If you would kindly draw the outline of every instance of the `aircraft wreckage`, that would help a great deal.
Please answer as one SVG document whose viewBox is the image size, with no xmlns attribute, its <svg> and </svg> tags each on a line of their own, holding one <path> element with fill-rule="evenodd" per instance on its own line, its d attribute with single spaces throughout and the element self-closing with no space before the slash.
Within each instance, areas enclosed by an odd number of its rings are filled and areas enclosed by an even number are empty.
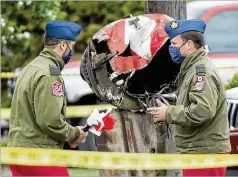
<svg viewBox="0 0 238 177">
<path fill-rule="evenodd" d="M 172 92 L 175 87 L 175 83 L 176 77 L 179 71 L 180 65 L 174 63 L 171 59 L 168 50 L 168 46 L 170 42 L 167 35 L 164 30 L 164 25 L 172 19 L 166 15 L 160 14 L 147 14 L 134 17 L 131 16 L 127 18 L 116 21 L 104 27 L 93 36 L 83 55 L 80 71 L 83 78 L 90 86 L 95 94 L 101 99 L 121 109 L 137 111 L 141 110 L 142 111 L 149 105 L 149 101 L 156 95 L 163 99 L 163 96 L 169 97 L 166 93 Z"/>
<path fill-rule="evenodd" d="M 171 130 L 171 126 L 164 122 L 155 125 L 151 116 L 146 113 L 146 107 L 158 106 L 156 99 L 158 99 L 167 104 L 173 104 L 175 101 L 175 94 L 171 94 L 176 90 L 176 79 L 180 69 L 180 65 L 174 63 L 171 58 L 168 49 L 170 41 L 164 29 L 165 24 L 173 19 L 163 14 L 146 14 L 134 17 L 132 15 L 109 24 L 94 34 L 83 55 L 80 68 L 82 78 L 87 82 L 95 94 L 104 102 L 110 103 L 118 108 L 116 116 L 118 119 L 115 130 L 103 134 L 99 137 L 96 137 L 96 143 L 98 151 L 142 152 L 155 153 L 175 153 L 175 147 Z M 157 171 L 125 171 L 125 173 L 121 171 L 100 170 L 101 176 L 167 176 L 176 176 L 179 174 L 178 170 Z"/>
</svg>

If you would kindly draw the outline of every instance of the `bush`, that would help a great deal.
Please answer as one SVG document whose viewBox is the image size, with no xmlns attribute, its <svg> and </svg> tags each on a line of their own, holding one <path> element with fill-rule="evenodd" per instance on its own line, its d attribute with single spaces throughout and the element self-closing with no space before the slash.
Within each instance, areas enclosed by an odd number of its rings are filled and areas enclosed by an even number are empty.
<svg viewBox="0 0 238 177">
<path fill-rule="evenodd" d="M 237 73 L 235 74 L 234 75 L 232 79 L 231 79 L 227 85 L 225 85 L 225 89 L 227 90 L 233 88 L 238 87 L 238 73 Z"/>
<path fill-rule="evenodd" d="M 8 91 L 6 90 L 3 91 L 2 89 L 1 94 L 1 108 L 10 108 L 11 104 L 11 98 L 8 97 Z"/>
</svg>

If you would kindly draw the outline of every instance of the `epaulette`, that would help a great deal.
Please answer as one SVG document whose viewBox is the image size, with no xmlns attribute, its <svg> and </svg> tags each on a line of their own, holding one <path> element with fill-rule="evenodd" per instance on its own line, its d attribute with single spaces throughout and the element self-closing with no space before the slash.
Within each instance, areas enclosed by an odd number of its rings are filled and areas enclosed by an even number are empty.
<svg viewBox="0 0 238 177">
<path fill-rule="evenodd" d="M 206 75 L 206 69 L 204 64 L 199 64 L 201 65 L 197 65 L 196 68 L 196 75 L 204 75 L 202 76 Z"/>
<path fill-rule="evenodd" d="M 59 68 L 54 66 L 50 66 L 50 74 L 54 76 L 62 75 L 61 74 L 61 72 Z"/>
</svg>

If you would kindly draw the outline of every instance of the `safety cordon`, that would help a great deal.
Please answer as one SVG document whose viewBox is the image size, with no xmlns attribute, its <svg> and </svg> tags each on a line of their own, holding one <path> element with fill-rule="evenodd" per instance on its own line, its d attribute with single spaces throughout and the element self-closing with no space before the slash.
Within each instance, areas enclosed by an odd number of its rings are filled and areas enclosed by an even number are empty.
<svg viewBox="0 0 238 177">
<path fill-rule="evenodd" d="M 91 105 L 73 106 L 68 106 L 66 107 L 67 117 L 70 118 L 81 118 L 89 116 L 95 108 L 99 110 L 99 111 L 106 110 L 109 108 L 115 108 L 115 107 L 109 104 L 100 104 L 98 105 Z M 3 119 L 8 120 L 10 117 L 10 108 L 1 108 L 1 119 Z"/>
<path fill-rule="evenodd" d="M 106 152 L 85 151 L 65 150 L 47 149 L 29 148 L 1 147 L 1 163 L 4 164 L 34 165 L 38 165 L 47 166 L 52 165 L 61 166 L 76 167 L 96 169 L 131 170 L 144 170 L 167 169 L 175 169 L 204 168 L 238 166 L 238 154 L 161 154 L 139 153 Z"/>
<path fill-rule="evenodd" d="M 15 78 L 19 75 L 19 73 L 7 72 L 2 72 L 0 75 L 2 79 L 6 79 Z M 62 76 L 80 76 L 80 74 L 79 73 L 75 73 L 69 74 L 71 73 L 64 73 L 66 74 L 62 74 Z"/>
<path fill-rule="evenodd" d="M 0 75 L 2 79 L 6 79 L 13 78 L 17 77 L 19 74 L 20 73 L 6 72 L 2 72 Z M 236 66 L 220 66 L 216 68 L 218 69 L 238 69 L 238 65 L 234 65 Z M 62 76 L 80 76 L 80 74 L 78 73 L 73 74 L 73 73 L 71 74 L 67 73 L 63 73 Z"/>
</svg>

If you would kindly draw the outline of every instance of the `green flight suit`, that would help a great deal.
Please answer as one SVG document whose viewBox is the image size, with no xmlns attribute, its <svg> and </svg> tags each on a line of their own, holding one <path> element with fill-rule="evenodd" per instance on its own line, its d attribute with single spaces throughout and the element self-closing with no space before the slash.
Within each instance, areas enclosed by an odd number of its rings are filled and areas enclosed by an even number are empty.
<svg viewBox="0 0 238 177">
<path fill-rule="evenodd" d="M 208 58 L 207 53 L 204 46 L 193 54 L 185 58 L 184 62 L 182 63 L 178 79 L 178 96 L 176 106 L 169 106 L 166 113 L 165 120 L 171 124 L 175 124 L 175 138 L 177 150 L 178 153 L 186 153 L 190 154 L 197 153 L 223 153 L 230 152 L 231 148 L 230 146 L 229 131 L 226 95 L 223 84 L 218 72 L 211 59 Z"/>
<path fill-rule="evenodd" d="M 65 121 L 66 115 L 66 97 L 64 83 L 61 72 L 64 66 L 64 60 L 60 57 L 49 48 L 45 48 L 35 59 L 24 68 L 18 77 L 11 105 L 10 124 L 10 128 L 8 140 L 8 147 L 18 147 L 41 148 L 63 148 L 64 142 L 70 142 L 76 140 L 79 136 L 79 131 L 77 128 L 70 125 Z"/>
</svg>

